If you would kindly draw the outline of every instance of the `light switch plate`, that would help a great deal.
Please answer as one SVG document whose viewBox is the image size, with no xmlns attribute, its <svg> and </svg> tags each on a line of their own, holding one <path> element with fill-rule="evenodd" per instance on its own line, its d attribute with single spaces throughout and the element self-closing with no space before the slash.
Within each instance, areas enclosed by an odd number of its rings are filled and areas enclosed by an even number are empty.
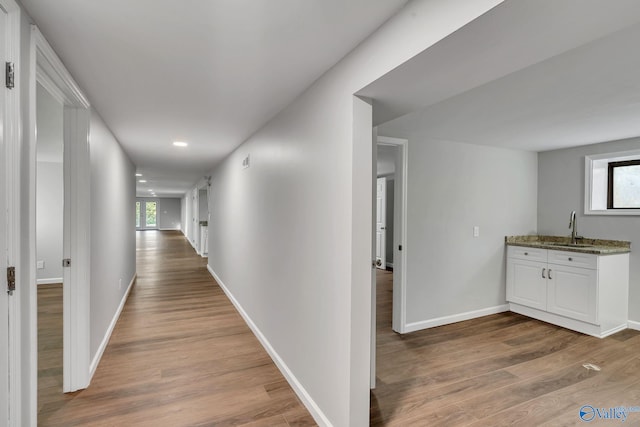
<svg viewBox="0 0 640 427">
<path fill-rule="evenodd" d="M 43 260 L 39 260 L 38 262 L 37 260 L 37 269 L 42 269 L 46 268 L 44 266 L 44 262 Z"/>
<path fill-rule="evenodd" d="M 473 229 L 473 237 L 479 237 L 480 233 L 480 227 L 478 226 L 474 226 Z"/>
</svg>

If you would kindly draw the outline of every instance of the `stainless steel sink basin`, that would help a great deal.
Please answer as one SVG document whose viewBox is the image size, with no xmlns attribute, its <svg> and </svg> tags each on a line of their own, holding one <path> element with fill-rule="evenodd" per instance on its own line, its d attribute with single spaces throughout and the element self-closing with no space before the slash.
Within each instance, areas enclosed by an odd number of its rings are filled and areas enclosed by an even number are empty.
<svg viewBox="0 0 640 427">
<path fill-rule="evenodd" d="M 547 242 L 549 243 L 544 243 L 545 245 L 561 247 L 574 248 L 587 248 L 594 247 L 594 245 L 586 244 L 581 244 L 577 243 L 575 244 L 567 243 L 551 242 Z"/>
</svg>

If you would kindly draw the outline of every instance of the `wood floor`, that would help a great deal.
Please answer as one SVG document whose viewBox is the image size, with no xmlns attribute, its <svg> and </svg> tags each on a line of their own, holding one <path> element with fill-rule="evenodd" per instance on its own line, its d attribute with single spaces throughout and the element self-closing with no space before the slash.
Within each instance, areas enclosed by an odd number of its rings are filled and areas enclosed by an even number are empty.
<svg viewBox="0 0 640 427">
<path fill-rule="evenodd" d="M 579 418 L 579 410 L 584 404 L 599 408 L 640 406 L 640 332 L 627 330 L 601 340 L 511 313 L 499 314 L 404 335 L 391 332 L 392 273 L 378 271 L 377 387 L 371 394 L 371 425 L 422 426 L 494 426 L 507 425 L 530 426 L 565 426 L 586 424 Z M 622 425 L 640 426 L 640 413 L 631 413 Z M 620 420 L 596 420 L 589 425 L 620 425 Z M 583 368 L 584 363 L 592 363 L 601 368 L 600 372 Z"/>
<path fill-rule="evenodd" d="M 197 256 L 179 232 L 138 232 L 138 279 L 89 389 L 65 396 L 61 392 L 61 334 L 61 306 L 55 307 L 56 287 L 39 288 L 41 334 L 39 425 L 46 426 L 299 426 L 316 424 L 205 268 L 205 260 Z M 399 336 L 391 330 L 391 273 L 378 271 L 377 387 L 371 394 L 371 425 L 405 426 L 559 426 L 582 425 L 578 412 L 583 404 L 599 408 L 640 406 L 640 332 L 625 331 L 601 340 L 510 313 L 499 314 Z M 630 413 L 623 426 L 640 426 L 640 413 Z M 584 362 L 600 366 L 600 372 L 583 368 Z M 620 421 L 604 420 L 590 425 L 617 425 Z"/>
<path fill-rule="evenodd" d="M 269 357 L 206 269 L 206 259 L 197 256 L 180 232 L 137 231 L 137 280 L 90 387 L 83 391 L 67 395 L 61 394 L 61 380 L 51 381 L 60 393 L 50 393 L 39 405 L 39 425 L 44 426 L 239 426 L 298 426 L 315 425 L 313 420 Z M 48 381 L 45 370 L 39 370 L 39 381 Z"/>
<path fill-rule="evenodd" d="M 49 404 L 61 401 L 62 385 L 63 345 L 62 335 L 63 331 L 63 318 L 62 283 L 41 285 L 38 286 L 38 392 L 38 410 Z"/>
</svg>

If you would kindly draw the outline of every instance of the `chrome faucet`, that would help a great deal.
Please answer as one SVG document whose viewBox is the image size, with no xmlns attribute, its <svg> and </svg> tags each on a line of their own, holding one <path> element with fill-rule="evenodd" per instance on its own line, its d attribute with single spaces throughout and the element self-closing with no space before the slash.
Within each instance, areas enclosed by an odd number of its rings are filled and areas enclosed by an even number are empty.
<svg viewBox="0 0 640 427">
<path fill-rule="evenodd" d="M 577 235 L 577 221 L 576 212 L 575 210 L 571 212 L 569 228 L 572 229 L 571 238 L 571 244 L 577 244 L 577 240 L 584 238 L 582 237 Z"/>
</svg>

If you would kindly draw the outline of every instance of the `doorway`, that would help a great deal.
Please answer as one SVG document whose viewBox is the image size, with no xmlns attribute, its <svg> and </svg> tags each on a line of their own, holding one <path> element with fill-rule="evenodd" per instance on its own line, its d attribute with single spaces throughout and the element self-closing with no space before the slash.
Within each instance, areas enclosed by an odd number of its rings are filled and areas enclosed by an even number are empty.
<svg viewBox="0 0 640 427">
<path fill-rule="evenodd" d="M 64 273 L 63 269 L 64 225 L 64 162 L 63 105 L 38 82 L 36 92 L 36 126 L 37 130 L 36 151 L 36 272 L 38 320 L 38 402 L 48 401 L 48 396 L 63 393 L 63 293 Z"/>
<path fill-rule="evenodd" d="M 406 230 L 407 204 L 407 175 L 408 163 L 407 140 L 403 139 L 378 136 L 374 140 L 373 155 L 374 159 L 373 192 L 375 202 L 372 207 L 374 245 L 373 249 L 375 271 L 372 276 L 371 313 L 370 388 L 375 388 L 376 380 L 376 360 L 378 337 L 379 333 L 406 333 L 406 249 L 407 234 Z"/>
<path fill-rule="evenodd" d="M 392 330 L 399 333 L 406 333 L 406 295 L 407 221 L 407 185 L 408 153 L 408 141 L 404 139 L 379 136 L 377 140 L 376 150 L 377 165 L 376 178 L 384 178 L 385 184 L 384 190 L 386 202 L 381 212 L 384 217 L 385 241 L 380 244 L 380 251 L 384 255 L 384 259 L 379 268 L 392 270 L 393 285 Z M 377 223 L 378 209 L 373 214 Z M 378 189 L 378 180 L 375 185 Z"/>
<path fill-rule="evenodd" d="M 158 216 L 159 210 L 159 201 L 156 199 L 142 199 L 140 198 L 136 200 L 136 230 L 144 230 L 159 229 L 159 220 Z"/>
<path fill-rule="evenodd" d="M 208 231 L 209 211 L 208 190 L 208 186 L 198 188 L 198 191 L 198 231 L 199 240 L 197 246 L 199 254 L 203 257 L 208 257 Z"/>
<path fill-rule="evenodd" d="M 31 26 L 30 67 L 27 87 L 30 108 L 28 118 L 29 125 L 28 188 L 28 256 L 23 277 L 28 294 L 27 300 L 22 309 L 26 312 L 23 316 L 29 319 L 29 346 L 22 359 L 28 364 L 29 376 L 21 376 L 22 390 L 30 390 L 29 401 L 24 404 L 33 420 L 37 419 L 37 407 L 36 400 L 38 385 L 38 271 L 38 265 L 62 267 L 62 391 L 71 392 L 88 387 L 90 379 L 89 307 L 90 267 L 90 208 L 91 202 L 89 142 L 90 105 L 84 95 L 35 25 Z M 42 175 L 44 170 L 38 162 L 39 137 L 37 127 L 42 125 L 38 120 L 38 91 L 42 89 L 57 101 L 61 108 L 63 157 L 62 182 L 63 211 L 62 232 L 62 256 L 56 255 L 59 259 L 39 264 L 42 251 L 38 251 L 39 222 L 36 213 L 40 208 L 37 201 L 38 189 L 38 175 Z"/>
</svg>

